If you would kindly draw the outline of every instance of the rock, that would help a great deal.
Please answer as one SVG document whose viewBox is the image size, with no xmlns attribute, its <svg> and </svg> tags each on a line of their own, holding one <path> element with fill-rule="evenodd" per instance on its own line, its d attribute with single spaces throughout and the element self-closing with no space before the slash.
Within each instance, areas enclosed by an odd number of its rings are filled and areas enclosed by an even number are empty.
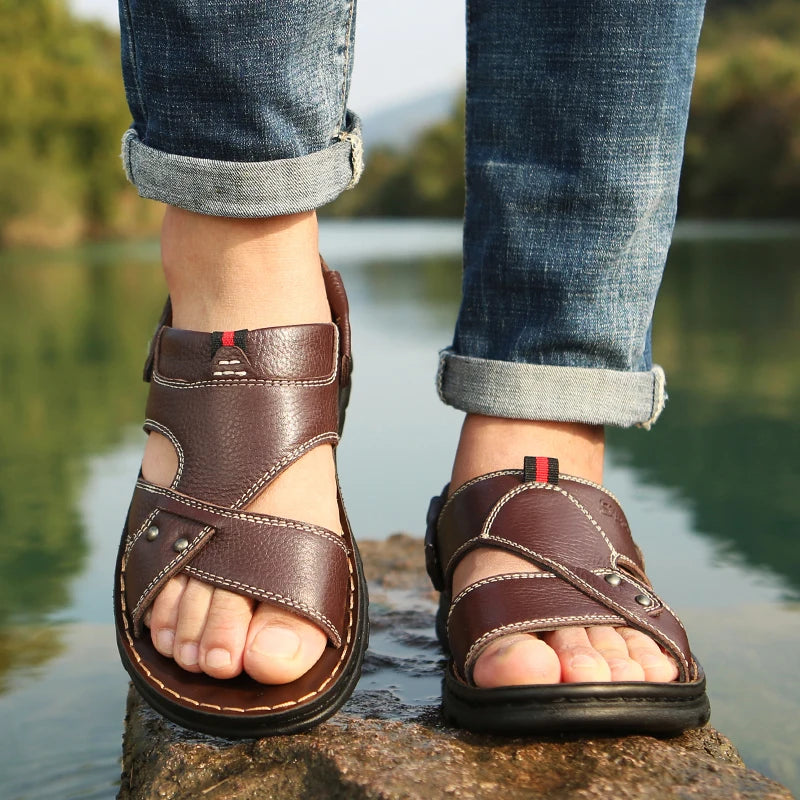
<svg viewBox="0 0 800 800">
<path fill-rule="evenodd" d="M 478 799 L 503 793 L 503 800 L 521 798 L 646 800 L 668 798 L 701 798 L 705 800 L 792 800 L 788 790 L 745 766 L 729 740 L 709 726 L 666 741 L 644 736 L 614 738 L 531 740 L 479 736 L 446 728 L 438 713 L 438 691 L 443 660 L 432 630 L 435 599 L 423 570 L 420 540 L 398 534 L 383 542 L 364 542 L 361 547 L 371 591 L 372 640 L 359 689 L 340 713 L 312 731 L 298 735 L 232 742 L 186 731 L 158 716 L 131 690 L 129 695 L 120 800 L 300 800 L 304 798 L 370 800 Z"/>
</svg>

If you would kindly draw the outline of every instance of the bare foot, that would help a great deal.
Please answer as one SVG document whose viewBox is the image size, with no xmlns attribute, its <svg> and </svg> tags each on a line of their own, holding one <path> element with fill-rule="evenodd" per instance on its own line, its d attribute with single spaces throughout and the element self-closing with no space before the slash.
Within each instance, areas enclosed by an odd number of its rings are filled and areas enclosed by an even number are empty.
<svg viewBox="0 0 800 800">
<path fill-rule="evenodd" d="M 173 308 L 174 327 L 202 331 L 225 330 L 330 321 L 330 312 L 325 293 L 318 256 L 316 219 L 313 213 L 261 220 L 236 220 L 201 216 L 169 207 L 162 232 L 162 255 Z M 155 648 L 189 672 L 203 672 L 215 678 L 231 678 L 244 671 L 258 681 L 270 684 L 288 683 L 304 674 L 319 658 L 326 645 L 327 635 L 312 623 L 275 606 L 255 601 L 180 574 L 166 584 L 145 616 Z M 341 534 L 332 446 L 323 444 L 305 454 L 265 489 L 247 509 L 312 523 Z M 170 486 L 178 468 L 177 456 L 171 442 L 157 433 L 149 433 L 142 465 L 144 479 L 161 486 Z"/>
<path fill-rule="evenodd" d="M 510 634 L 494 641 L 481 653 L 474 667 L 473 677 L 477 685 L 486 688 L 503 686 L 573 682 L 640 681 L 670 682 L 678 677 L 677 665 L 647 635 L 629 628 L 604 626 L 589 628 L 573 627 L 547 633 Z M 472 478 L 494 471 L 521 466 L 525 455 L 539 455 L 559 458 L 561 472 L 601 483 L 605 433 L 601 427 L 562 423 L 533 422 L 468 415 L 463 426 L 451 482 L 452 491 Z M 454 596 L 472 583 L 498 574 L 537 571 L 528 561 L 496 548 L 481 548 L 466 555 L 456 568 L 453 579 Z"/>
</svg>

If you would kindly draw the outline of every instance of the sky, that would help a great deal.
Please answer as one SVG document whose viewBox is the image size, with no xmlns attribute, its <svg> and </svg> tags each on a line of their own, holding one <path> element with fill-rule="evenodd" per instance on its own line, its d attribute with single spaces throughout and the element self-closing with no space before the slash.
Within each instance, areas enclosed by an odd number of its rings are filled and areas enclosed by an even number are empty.
<svg viewBox="0 0 800 800">
<path fill-rule="evenodd" d="M 357 13 L 355 59 L 349 106 L 364 117 L 387 108 L 448 89 L 455 91 L 463 82 L 464 60 L 464 0 L 360 0 Z M 98 17 L 117 27 L 117 6 L 115 0 L 69 0 L 75 11 L 84 16 Z"/>
</svg>

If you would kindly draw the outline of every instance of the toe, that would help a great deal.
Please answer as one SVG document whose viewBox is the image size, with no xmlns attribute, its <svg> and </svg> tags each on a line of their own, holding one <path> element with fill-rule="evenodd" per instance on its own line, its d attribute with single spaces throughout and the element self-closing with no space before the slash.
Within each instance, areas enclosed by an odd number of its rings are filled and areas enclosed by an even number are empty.
<svg viewBox="0 0 800 800">
<path fill-rule="evenodd" d="M 608 682 L 611 678 L 611 672 L 608 664 L 601 654 L 592 646 L 585 629 L 577 627 L 570 627 L 550 632 L 544 635 L 544 640 L 556 653 L 561 665 L 561 677 L 563 682 L 573 683 L 586 682 Z"/>
<path fill-rule="evenodd" d="M 201 672 L 199 661 L 199 647 L 214 592 L 214 586 L 193 579 L 189 579 L 182 595 L 179 606 L 173 658 L 184 669 L 191 672 Z"/>
<path fill-rule="evenodd" d="M 319 628 L 303 618 L 266 604 L 257 606 L 248 630 L 243 662 L 245 671 L 257 681 L 268 684 L 279 684 L 288 683 L 300 677 L 314 665 L 324 651 L 327 641 L 326 634 Z"/>
<path fill-rule="evenodd" d="M 148 611 L 149 618 L 145 622 L 150 628 L 151 637 L 154 645 L 158 652 L 167 657 L 173 657 L 175 639 L 179 615 L 179 607 L 187 582 L 186 575 L 178 575 L 167 582 Z"/>
<path fill-rule="evenodd" d="M 625 640 L 612 626 L 600 626 L 587 629 L 587 636 L 592 646 L 605 660 L 609 667 L 612 681 L 621 682 L 642 681 L 646 678 L 642 666 L 630 657 L 628 648 Z"/>
<path fill-rule="evenodd" d="M 244 649 L 248 630 L 253 613 L 254 602 L 250 599 L 219 588 L 215 587 L 199 646 L 199 665 L 206 674 L 216 678 L 231 678 L 242 671 Z"/>
<path fill-rule="evenodd" d="M 655 682 L 671 682 L 677 679 L 679 672 L 674 659 L 664 653 L 656 643 L 648 636 L 640 631 L 629 628 L 620 628 L 616 631 L 625 642 L 631 659 L 641 666 L 645 680 Z"/>
<path fill-rule="evenodd" d="M 553 650 L 534 634 L 521 633 L 504 636 L 487 646 L 477 660 L 473 669 L 473 680 L 477 686 L 485 688 L 519 685 L 559 683 L 560 679 L 561 669 L 557 655 Z"/>
</svg>

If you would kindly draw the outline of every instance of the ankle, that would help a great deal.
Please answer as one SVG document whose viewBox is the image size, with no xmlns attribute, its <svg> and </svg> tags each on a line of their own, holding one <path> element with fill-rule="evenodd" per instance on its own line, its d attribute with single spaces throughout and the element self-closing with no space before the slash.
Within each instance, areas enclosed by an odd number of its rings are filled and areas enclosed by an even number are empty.
<svg viewBox="0 0 800 800">
<path fill-rule="evenodd" d="M 173 322 L 176 327 L 198 330 L 225 330 L 331 321 L 319 259 L 316 215 L 312 212 L 261 219 L 238 219 L 200 215 L 168 206 L 162 229 L 162 263 L 173 306 Z"/>
<path fill-rule="evenodd" d="M 451 486 L 453 490 L 472 478 L 497 470 L 522 467 L 524 456 L 535 455 L 559 458 L 560 471 L 601 483 L 603 477 L 604 427 L 572 423 L 532 421 L 500 418 L 468 414 L 464 421 L 452 473 Z"/>
</svg>

